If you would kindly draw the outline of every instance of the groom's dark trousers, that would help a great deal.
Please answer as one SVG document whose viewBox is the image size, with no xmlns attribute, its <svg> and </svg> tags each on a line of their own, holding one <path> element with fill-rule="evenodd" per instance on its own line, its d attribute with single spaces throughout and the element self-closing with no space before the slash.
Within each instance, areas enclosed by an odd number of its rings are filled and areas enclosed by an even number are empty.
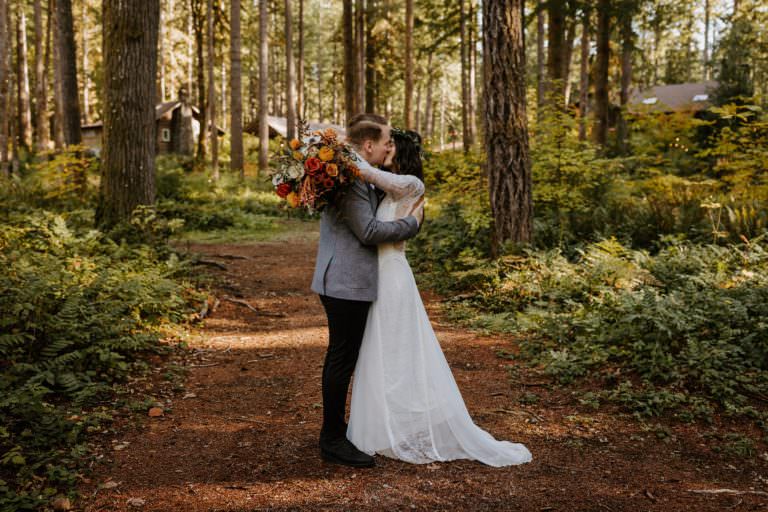
<svg viewBox="0 0 768 512">
<path fill-rule="evenodd" d="M 323 423 L 320 436 L 321 442 L 346 437 L 346 424 L 345 419 L 346 401 L 351 377 L 355 367 L 364 334 L 370 302 L 349 300 L 319 295 L 327 315 L 329 330 L 329 343 L 323 368 L 322 381 L 323 407 Z"/>
</svg>

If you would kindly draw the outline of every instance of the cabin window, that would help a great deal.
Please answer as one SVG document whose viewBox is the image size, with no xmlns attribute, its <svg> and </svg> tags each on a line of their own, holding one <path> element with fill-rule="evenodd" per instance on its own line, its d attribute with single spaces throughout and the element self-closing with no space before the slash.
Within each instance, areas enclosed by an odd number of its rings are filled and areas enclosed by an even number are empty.
<svg viewBox="0 0 768 512">
<path fill-rule="evenodd" d="M 164 142 L 170 142 L 171 138 L 171 133 L 170 129 L 166 128 L 163 128 L 161 132 L 161 140 Z"/>
<path fill-rule="evenodd" d="M 698 94 L 694 96 L 693 97 L 692 101 L 695 102 L 700 102 L 707 101 L 708 99 L 708 94 Z"/>
<path fill-rule="evenodd" d="M 657 103 L 658 99 L 657 97 L 650 97 L 652 98 L 647 98 L 642 101 L 643 104 L 650 105 Z"/>
</svg>

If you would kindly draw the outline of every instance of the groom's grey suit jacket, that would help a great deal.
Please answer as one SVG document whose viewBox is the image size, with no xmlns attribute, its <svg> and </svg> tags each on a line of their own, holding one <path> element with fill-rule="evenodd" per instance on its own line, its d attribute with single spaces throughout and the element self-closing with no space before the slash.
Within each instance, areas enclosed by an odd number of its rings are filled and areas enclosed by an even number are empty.
<svg viewBox="0 0 768 512">
<path fill-rule="evenodd" d="M 372 302 L 376 300 L 378 285 L 378 267 L 377 244 L 402 241 L 413 237 L 420 230 L 416 218 L 412 216 L 388 222 L 383 222 L 376 219 L 376 211 L 380 202 L 374 187 L 358 179 L 336 204 L 327 206 L 322 213 L 320 225 L 320 238 L 314 275 L 311 288 L 316 293 L 342 299 Z"/>
</svg>

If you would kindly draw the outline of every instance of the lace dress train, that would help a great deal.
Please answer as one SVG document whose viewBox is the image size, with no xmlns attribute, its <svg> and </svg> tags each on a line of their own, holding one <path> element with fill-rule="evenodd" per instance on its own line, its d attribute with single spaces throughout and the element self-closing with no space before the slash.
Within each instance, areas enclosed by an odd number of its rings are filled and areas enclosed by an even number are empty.
<svg viewBox="0 0 768 512">
<path fill-rule="evenodd" d="M 476 460 L 492 466 L 503 466 L 526 463 L 532 460 L 531 452 L 522 444 L 496 440 L 472 421 L 432 327 L 418 291 L 414 277 L 402 244 L 379 245 L 379 283 L 378 298 L 370 308 L 364 337 L 354 375 L 351 406 L 347 438 L 368 455 L 376 453 L 414 463 L 468 459 Z M 363 175 L 388 193 L 376 212 L 379 220 L 391 220 L 404 216 L 414 202 L 423 192 L 423 184 L 415 177 L 394 175 L 372 169 L 363 169 Z"/>
</svg>

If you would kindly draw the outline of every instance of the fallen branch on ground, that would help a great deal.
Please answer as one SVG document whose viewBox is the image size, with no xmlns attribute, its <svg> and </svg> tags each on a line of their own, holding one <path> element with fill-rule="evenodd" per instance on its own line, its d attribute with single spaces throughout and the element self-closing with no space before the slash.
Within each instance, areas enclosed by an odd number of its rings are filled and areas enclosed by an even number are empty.
<svg viewBox="0 0 768 512">
<path fill-rule="evenodd" d="M 745 491 L 741 491 L 732 489 L 723 488 L 721 489 L 688 489 L 688 493 L 689 492 L 700 494 L 733 494 L 737 495 L 752 494 L 762 496 L 768 496 L 768 492 L 760 491 L 749 490 Z"/>
<path fill-rule="evenodd" d="M 274 313 L 266 312 L 259 310 L 245 301 L 228 297 L 225 297 L 224 300 L 246 307 L 255 313 L 263 316 L 272 317 L 276 317 L 281 318 L 287 316 L 283 313 Z"/>
</svg>

